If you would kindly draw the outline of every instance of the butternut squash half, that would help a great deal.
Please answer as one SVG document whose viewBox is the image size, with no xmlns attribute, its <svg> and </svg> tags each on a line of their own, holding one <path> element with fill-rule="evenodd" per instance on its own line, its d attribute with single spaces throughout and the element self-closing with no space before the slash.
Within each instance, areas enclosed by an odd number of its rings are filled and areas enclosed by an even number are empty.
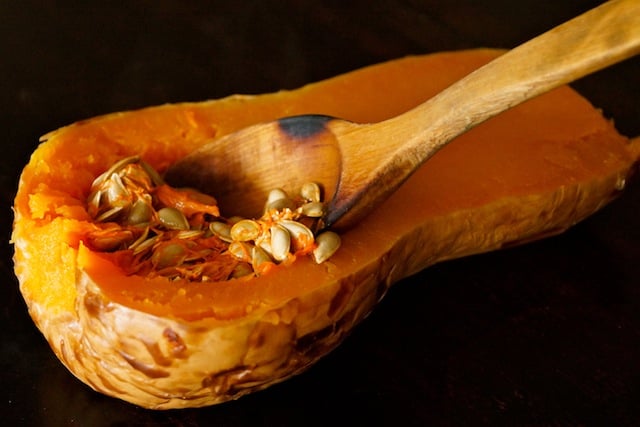
<svg viewBox="0 0 640 427">
<path fill-rule="evenodd" d="M 232 96 L 219 100 L 158 106 L 84 120 L 45 135 L 21 175 L 14 208 L 15 271 L 30 314 L 58 357 L 74 375 L 97 391 L 147 408 L 164 409 L 217 404 L 264 388 L 303 371 L 338 345 L 383 297 L 391 284 L 437 262 L 496 249 L 559 233 L 601 208 L 622 190 L 640 155 L 640 141 L 621 136 L 596 108 L 567 86 L 530 101 L 476 128 L 441 150 L 386 202 L 360 224 L 342 234 L 342 248 L 328 261 L 319 265 L 304 256 L 257 278 L 210 283 L 195 283 L 128 275 L 101 253 L 91 251 L 82 241 L 90 222 L 86 201 L 92 180 L 121 158 L 137 154 L 160 172 L 205 142 L 252 124 L 295 114 L 320 113 L 362 122 L 376 122 L 411 108 L 496 56 L 500 51 L 481 49 L 402 58 L 349 73 L 291 91 L 255 96 Z"/>
</svg>

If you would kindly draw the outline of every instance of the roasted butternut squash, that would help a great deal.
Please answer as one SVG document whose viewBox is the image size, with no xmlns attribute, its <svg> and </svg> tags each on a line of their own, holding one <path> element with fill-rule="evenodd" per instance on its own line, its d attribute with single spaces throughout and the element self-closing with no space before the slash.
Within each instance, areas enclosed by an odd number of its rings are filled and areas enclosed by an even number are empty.
<svg viewBox="0 0 640 427">
<path fill-rule="evenodd" d="M 45 135 L 22 173 L 14 207 L 15 271 L 30 314 L 58 357 L 75 376 L 99 392 L 145 407 L 159 409 L 206 406 L 237 398 L 300 373 L 338 345 L 375 306 L 393 283 L 437 262 L 496 249 L 559 233 L 602 207 L 621 191 L 640 156 L 640 141 L 622 137 L 600 111 L 569 87 L 562 87 L 518 107 L 475 128 L 440 151 L 369 217 L 342 235 L 342 248 L 328 261 L 319 265 L 305 256 L 253 279 L 203 283 L 128 275 L 105 254 L 91 250 L 83 239 L 91 222 L 86 202 L 92 181 L 116 161 L 137 154 L 160 172 L 205 142 L 254 123 L 302 113 L 328 114 L 358 122 L 376 122 L 407 110 L 498 55 L 500 51 L 481 49 L 402 58 L 359 70 L 294 90 L 255 96 L 232 96 L 219 100 L 158 106 L 83 120 Z"/>
</svg>

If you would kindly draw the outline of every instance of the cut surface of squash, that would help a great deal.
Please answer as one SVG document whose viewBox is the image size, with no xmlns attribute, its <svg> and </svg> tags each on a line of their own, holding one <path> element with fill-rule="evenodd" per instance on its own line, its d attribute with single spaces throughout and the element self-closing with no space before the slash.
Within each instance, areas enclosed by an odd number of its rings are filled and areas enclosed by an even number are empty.
<svg viewBox="0 0 640 427">
<path fill-rule="evenodd" d="M 107 255 L 89 250 L 82 240 L 92 226 L 85 203 L 92 181 L 117 161 L 136 154 L 161 172 L 205 142 L 259 122 L 300 114 L 324 114 L 363 123 L 380 121 L 408 110 L 501 53 L 497 50 L 479 49 L 409 57 L 375 65 L 293 90 L 255 96 L 237 95 L 218 100 L 164 105 L 102 116 L 78 122 L 45 135 L 22 173 L 14 206 L 15 271 L 31 315 L 61 361 L 80 379 L 100 392 L 146 407 L 160 409 L 201 406 L 223 402 L 283 380 L 303 370 L 335 347 L 384 295 L 390 285 L 436 262 L 497 249 L 559 233 L 604 206 L 623 189 L 640 156 L 640 141 L 621 136 L 603 114 L 570 87 L 562 87 L 530 101 L 484 123 L 448 145 L 421 167 L 397 192 L 357 226 L 342 234 L 342 247 L 328 262 L 317 264 L 305 256 L 250 280 L 198 283 L 126 275 Z"/>
</svg>

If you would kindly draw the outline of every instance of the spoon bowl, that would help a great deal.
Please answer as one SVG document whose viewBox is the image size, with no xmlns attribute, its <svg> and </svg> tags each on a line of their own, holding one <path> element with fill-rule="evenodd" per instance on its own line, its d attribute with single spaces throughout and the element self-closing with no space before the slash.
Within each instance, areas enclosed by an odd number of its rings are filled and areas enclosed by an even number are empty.
<svg viewBox="0 0 640 427">
<path fill-rule="evenodd" d="M 259 215 L 264 207 L 267 192 L 275 188 L 281 188 L 292 194 L 307 182 L 321 182 L 325 200 L 330 200 L 336 194 L 341 171 L 341 152 L 338 140 L 328 125 L 337 119 L 321 115 L 305 115 L 285 118 L 272 122 L 251 126 L 216 140 L 172 166 L 165 176 L 168 181 L 196 188 L 214 195 L 226 212 L 250 217 Z"/>
<path fill-rule="evenodd" d="M 353 226 L 398 188 L 415 170 L 440 149 L 458 136 L 496 115 L 545 92 L 628 58 L 640 52 L 640 0 L 614 0 L 603 4 L 513 49 L 470 74 L 431 99 L 403 114 L 380 123 L 360 124 L 320 115 L 308 115 L 284 118 L 273 122 L 258 124 L 211 141 L 175 164 L 167 171 L 166 178 L 172 185 L 191 186 L 214 195 L 227 213 L 249 216 L 259 216 L 268 192 L 275 187 L 293 191 L 310 180 L 321 185 L 327 205 L 324 225 L 342 229 Z"/>
</svg>

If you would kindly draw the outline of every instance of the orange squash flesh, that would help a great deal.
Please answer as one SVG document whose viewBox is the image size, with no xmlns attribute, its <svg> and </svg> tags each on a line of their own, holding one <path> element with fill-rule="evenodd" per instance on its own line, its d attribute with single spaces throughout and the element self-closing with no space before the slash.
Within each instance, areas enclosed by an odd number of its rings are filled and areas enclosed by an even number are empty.
<svg viewBox="0 0 640 427">
<path fill-rule="evenodd" d="M 259 96 L 232 96 L 221 100 L 158 106 L 136 111 L 116 113 L 79 122 L 46 135 L 23 172 L 14 206 L 15 269 L 29 312 L 62 362 L 79 378 L 97 390 L 145 407 L 162 409 L 217 404 L 263 388 L 303 370 L 334 347 L 373 308 L 391 284 L 434 263 L 559 233 L 600 208 L 621 191 L 640 156 L 640 141 L 623 137 L 589 102 L 566 86 L 526 103 L 479 126 L 440 151 L 367 219 L 342 235 L 342 248 L 327 262 L 319 265 L 304 256 L 259 278 L 213 283 L 186 283 L 124 275 L 107 255 L 90 251 L 81 242 L 90 225 L 84 202 L 93 179 L 122 157 L 138 154 L 160 172 L 203 143 L 254 123 L 304 113 L 326 114 L 359 122 L 374 122 L 405 112 L 500 53 L 494 50 L 481 49 L 404 58 L 373 66 L 294 90 Z"/>
</svg>

